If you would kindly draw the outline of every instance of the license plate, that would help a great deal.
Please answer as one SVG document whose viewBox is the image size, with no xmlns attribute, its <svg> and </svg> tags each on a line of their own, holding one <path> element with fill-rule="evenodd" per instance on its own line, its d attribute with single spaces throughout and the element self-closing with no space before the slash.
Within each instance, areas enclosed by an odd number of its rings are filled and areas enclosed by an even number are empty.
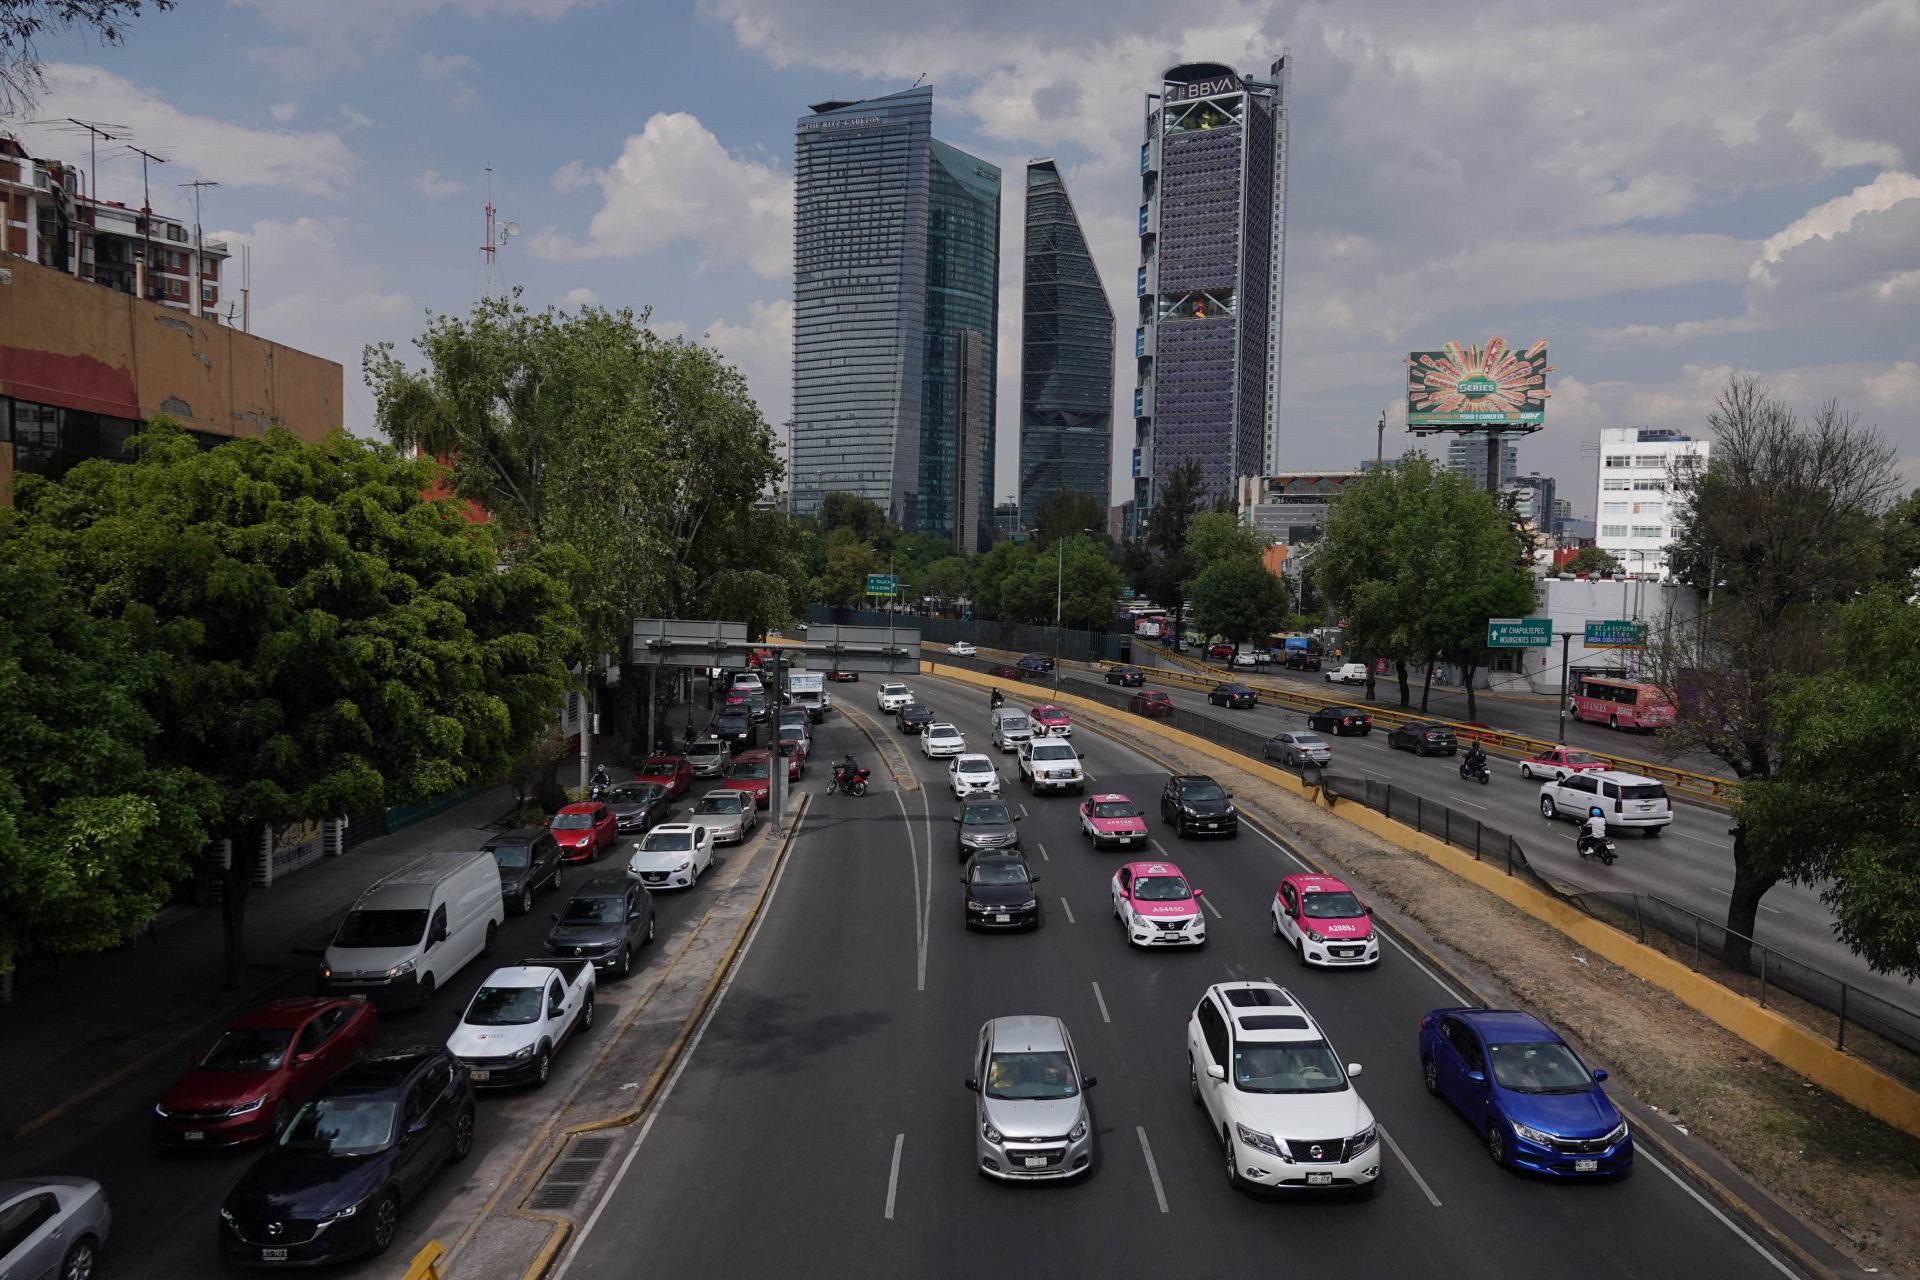
<svg viewBox="0 0 1920 1280">
<path fill-rule="evenodd" d="M 261 1253 L 261 1261 L 266 1262 L 284 1262 L 288 1260 L 288 1250 L 284 1248 L 262 1248 Z"/>
<path fill-rule="evenodd" d="M 1308 1185 L 1331 1185 L 1333 1175 L 1329 1172 L 1308 1172 L 1306 1176 Z"/>
<path fill-rule="evenodd" d="M 1219 826 L 1218 822 L 1208 822 L 1203 825 L 1207 829 L 1215 829 Z"/>
<path fill-rule="evenodd" d="M 1010 915 L 1006 913 L 999 913 L 994 916 L 997 923 L 1006 923 L 1010 922 Z"/>
<path fill-rule="evenodd" d="M 1123 844 L 1130 844 L 1134 842 L 1135 837 L 1131 836 L 1122 836 L 1118 838 L 1118 843 Z"/>
<path fill-rule="evenodd" d="M 491 1071 L 488 1069 L 477 1069 L 470 1071 L 470 1079 L 475 1082 L 485 1082 L 491 1079 Z"/>
<path fill-rule="evenodd" d="M 1575 1172 L 1597 1172 L 1598 1164 L 1597 1159 L 1577 1159 L 1574 1163 Z"/>
<path fill-rule="evenodd" d="M 203 1141 L 206 1135 L 204 1131 L 185 1131 L 182 1136 L 185 1141 L 192 1142 Z"/>
<path fill-rule="evenodd" d="M 1046 1158 L 1042 1156 L 1026 1156 L 1023 1160 L 1024 1166 L 1028 1168 L 1045 1168 L 1048 1162 Z"/>
<path fill-rule="evenodd" d="M 362 992 L 356 992 L 349 995 L 349 999 L 355 1001 L 365 1003 L 369 998 L 367 994 Z"/>
</svg>

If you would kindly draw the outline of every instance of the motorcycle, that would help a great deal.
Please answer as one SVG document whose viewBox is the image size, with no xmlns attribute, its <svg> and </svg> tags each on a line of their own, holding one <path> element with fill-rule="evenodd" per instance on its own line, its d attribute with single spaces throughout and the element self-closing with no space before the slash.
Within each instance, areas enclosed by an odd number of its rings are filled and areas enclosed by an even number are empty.
<svg viewBox="0 0 1920 1280">
<path fill-rule="evenodd" d="M 1483 785 L 1490 784 L 1490 772 L 1484 759 L 1477 763 L 1473 763 L 1463 760 L 1459 768 L 1459 775 L 1464 780 L 1477 781 Z"/>
<path fill-rule="evenodd" d="M 609 796 L 612 786 L 611 780 L 604 775 L 596 775 L 592 780 L 589 787 L 588 796 L 589 800 L 595 802 L 605 801 Z"/>
<path fill-rule="evenodd" d="M 1004 703 L 1004 697 L 998 691 L 994 691 L 990 696 L 990 711 L 999 709 Z"/>
<path fill-rule="evenodd" d="M 826 794 L 831 795 L 837 790 L 845 794 L 855 796 L 863 796 L 867 793 L 870 770 L 865 767 L 859 767 L 850 777 L 844 767 L 836 766 L 829 781 Z"/>
<path fill-rule="evenodd" d="M 1577 850 L 1582 858 L 1596 858 L 1606 866 L 1613 865 L 1617 856 L 1614 843 L 1610 837 L 1595 838 L 1583 833 L 1577 837 Z"/>
</svg>

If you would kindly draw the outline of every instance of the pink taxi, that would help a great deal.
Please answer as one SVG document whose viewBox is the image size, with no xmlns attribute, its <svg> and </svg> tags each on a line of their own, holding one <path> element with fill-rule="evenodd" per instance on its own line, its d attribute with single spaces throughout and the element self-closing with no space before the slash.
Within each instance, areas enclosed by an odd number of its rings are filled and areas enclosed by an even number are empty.
<svg viewBox="0 0 1920 1280">
<path fill-rule="evenodd" d="M 1144 812 L 1124 794 L 1108 793 L 1091 796 L 1079 806 L 1080 827 L 1096 850 L 1105 847 L 1130 848 L 1147 844 L 1148 835 Z"/>
<path fill-rule="evenodd" d="M 1380 957 L 1378 932 L 1373 928 L 1370 909 L 1361 903 L 1345 883 L 1333 877 L 1299 874 L 1286 876 L 1278 886 L 1270 911 L 1273 931 L 1294 949 L 1304 964 L 1320 967 L 1362 967 L 1376 964 Z"/>
<path fill-rule="evenodd" d="M 1131 862 L 1119 868 L 1112 880 L 1113 909 L 1131 945 L 1145 947 L 1178 945 L 1201 946 L 1206 943 L 1206 926 L 1199 900 L 1202 890 L 1190 886 L 1176 865 L 1165 862 Z"/>
<path fill-rule="evenodd" d="M 1519 765 L 1520 776 L 1529 780 L 1539 777 L 1561 780 L 1573 773 L 1603 770 L 1609 767 L 1607 762 L 1587 752 L 1562 746 L 1556 746 L 1548 750 L 1522 759 Z"/>
<path fill-rule="evenodd" d="M 1072 735 L 1072 728 L 1068 714 L 1063 708 L 1052 704 L 1044 704 L 1030 708 L 1029 715 L 1035 735 L 1046 735 L 1068 737 Z"/>
</svg>

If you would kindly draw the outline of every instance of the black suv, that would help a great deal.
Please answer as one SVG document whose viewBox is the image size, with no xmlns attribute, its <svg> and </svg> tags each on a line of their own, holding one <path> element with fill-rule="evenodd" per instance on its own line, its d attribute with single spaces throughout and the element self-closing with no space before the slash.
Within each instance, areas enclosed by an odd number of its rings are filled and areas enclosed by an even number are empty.
<svg viewBox="0 0 1920 1280">
<path fill-rule="evenodd" d="M 910 703 L 900 709 L 897 715 L 898 730 L 906 734 L 920 734 L 934 719 L 931 709 L 919 703 Z"/>
<path fill-rule="evenodd" d="M 561 851 L 553 836 L 545 828 L 520 828 L 503 833 L 490 840 L 482 847 L 494 856 L 499 871 L 503 900 L 515 914 L 527 914 L 531 909 L 534 892 L 544 889 L 551 890 L 560 888 Z"/>
<path fill-rule="evenodd" d="M 1413 722 L 1391 729 L 1386 742 L 1390 748 L 1411 750 L 1419 755 L 1442 754 L 1449 756 L 1456 754 L 1457 744 L 1453 730 L 1446 725 L 1436 722 Z"/>
<path fill-rule="evenodd" d="M 757 726 L 750 711 L 743 706 L 735 706 L 722 711 L 713 720 L 708 735 L 728 744 L 736 754 L 757 744 L 758 738 Z"/>
<path fill-rule="evenodd" d="M 1231 802 L 1231 793 L 1227 792 L 1211 777 L 1204 775 L 1174 775 L 1169 777 L 1160 798 L 1160 812 L 1162 820 L 1173 826 L 1178 836 L 1185 837 L 1195 834 L 1234 835 L 1238 828 L 1238 815 Z"/>
<path fill-rule="evenodd" d="M 622 877 L 602 877 L 589 880 L 578 888 L 562 912 L 553 914 L 553 924 L 542 947 L 548 956 L 587 959 L 613 977 L 623 978 L 631 974 L 633 950 L 654 940 L 656 922 L 651 894 L 640 884 Z"/>
<path fill-rule="evenodd" d="M 224 1259 L 235 1264 L 276 1267 L 309 1265 L 385 1251 L 392 1242 L 401 1208 L 419 1196 L 443 1164 L 463 1160 L 474 1146 L 475 1098 L 466 1069 L 439 1047 L 416 1046 L 378 1051 L 347 1067 L 307 1101 L 225 1199 L 220 1211 L 219 1244 Z"/>
</svg>

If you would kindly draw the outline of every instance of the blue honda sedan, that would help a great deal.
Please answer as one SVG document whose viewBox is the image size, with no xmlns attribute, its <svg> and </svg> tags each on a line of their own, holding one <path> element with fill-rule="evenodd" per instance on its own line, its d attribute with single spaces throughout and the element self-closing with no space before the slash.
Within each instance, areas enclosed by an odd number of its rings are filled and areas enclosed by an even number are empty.
<svg viewBox="0 0 1920 1280">
<path fill-rule="evenodd" d="M 1420 1022 L 1419 1053 L 1426 1091 L 1452 1103 L 1481 1133 L 1495 1163 L 1558 1177 L 1584 1178 L 1620 1175 L 1632 1168 L 1633 1146 L 1628 1124 L 1600 1086 L 1608 1073 L 1589 1069 L 1557 1034 L 1530 1014 L 1511 1010 L 1440 1008 L 1427 1013 Z"/>
</svg>

